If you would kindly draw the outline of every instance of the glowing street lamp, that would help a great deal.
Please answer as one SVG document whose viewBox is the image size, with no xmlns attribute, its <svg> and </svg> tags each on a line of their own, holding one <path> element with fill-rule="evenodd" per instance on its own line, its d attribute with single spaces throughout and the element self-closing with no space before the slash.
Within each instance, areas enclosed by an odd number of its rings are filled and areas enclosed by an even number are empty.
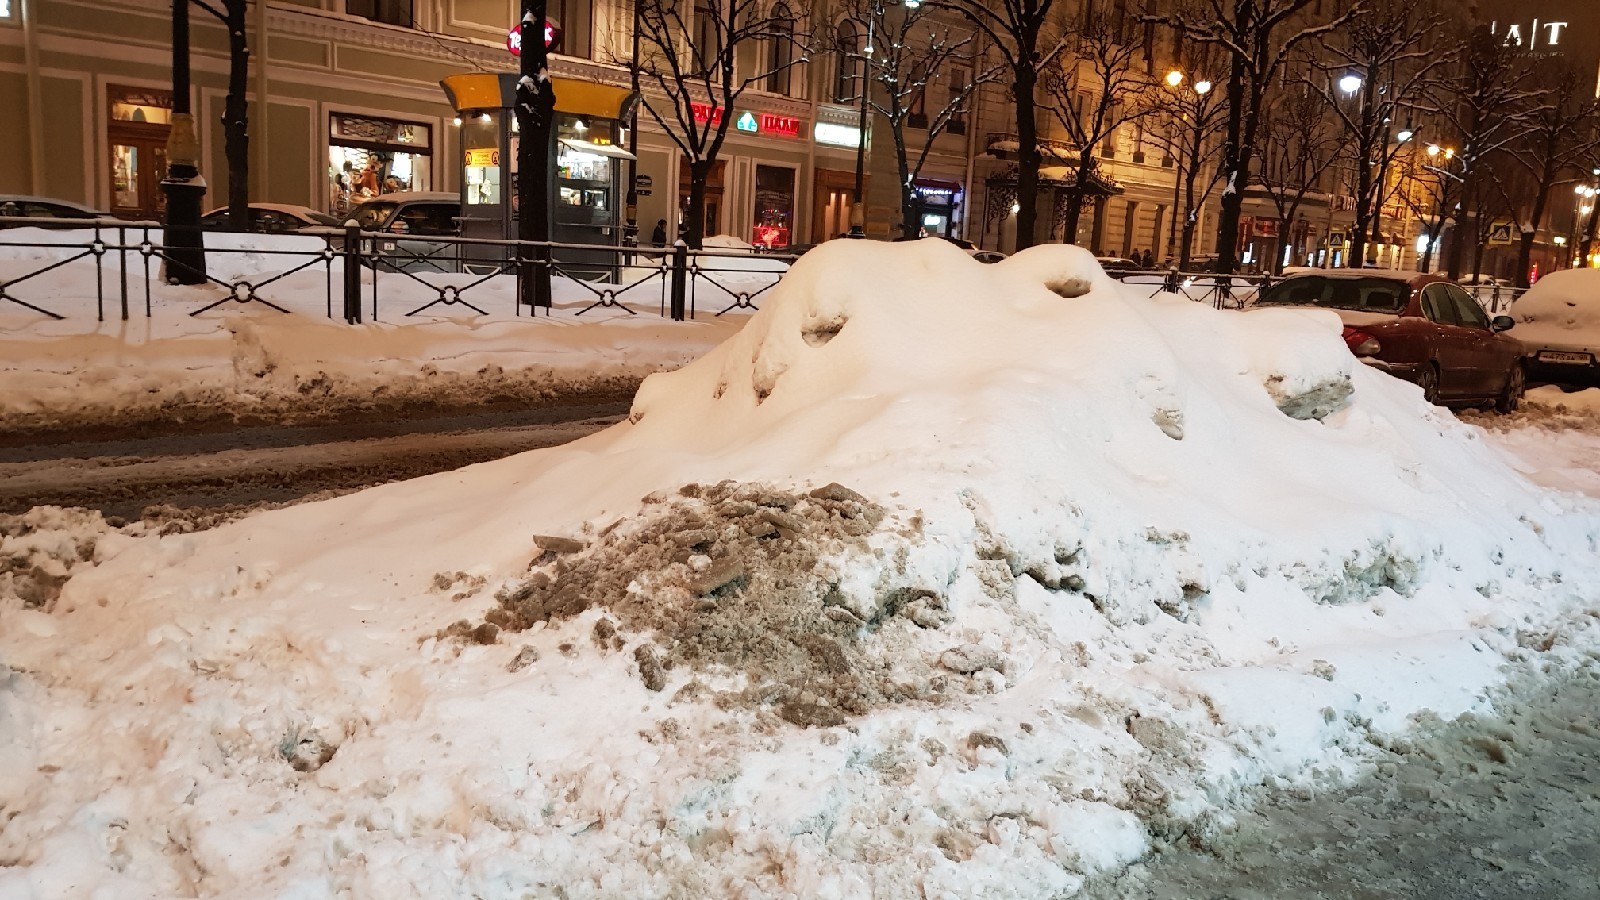
<svg viewBox="0 0 1600 900">
<path fill-rule="evenodd" d="M 1168 72 L 1165 77 L 1165 81 L 1169 87 L 1175 88 L 1182 84 L 1185 78 L 1184 74 L 1180 71 L 1175 69 Z"/>
<path fill-rule="evenodd" d="M 1363 79 L 1356 75 L 1352 74 L 1348 74 L 1339 79 L 1338 86 L 1341 91 L 1347 94 L 1352 94 L 1361 88 L 1363 84 Z"/>
<path fill-rule="evenodd" d="M 1210 92 L 1213 86 L 1211 81 L 1202 79 L 1194 83 L 1194 89 L 1196 93 L 1202 96 Z"/>
</svg>

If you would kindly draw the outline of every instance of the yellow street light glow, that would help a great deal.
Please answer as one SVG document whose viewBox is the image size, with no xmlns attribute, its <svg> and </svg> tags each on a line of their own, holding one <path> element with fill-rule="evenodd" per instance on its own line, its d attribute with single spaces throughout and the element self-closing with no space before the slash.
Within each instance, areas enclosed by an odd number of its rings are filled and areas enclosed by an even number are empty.
<svg viewBox="0 0 1600 900">
<path fill-rule="evenodd" d="M 1194 88 L 1197 94 L 1204 95 L 1210 92 L 1213 86 L 1211 81 L 1207 80 L 1200 80 L 1195 83 Z"/>
<path fill-rule="evenodd" d="M 1185 75 L 1180 71 L 1175 69 L 1168 72 L 1165 77 L 1166 83 L 1171 87 L 1176 88 L 1184 81 Z"/>
</svg>

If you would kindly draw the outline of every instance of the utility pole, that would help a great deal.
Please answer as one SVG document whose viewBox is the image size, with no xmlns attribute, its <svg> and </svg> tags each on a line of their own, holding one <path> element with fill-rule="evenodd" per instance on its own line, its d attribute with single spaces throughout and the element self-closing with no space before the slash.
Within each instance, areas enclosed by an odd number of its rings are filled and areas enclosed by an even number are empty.
<svg viewBox="0 0 1600 900">
<path fill-rule="evenodd" d="M 637 248 L 639 231 L 637 215 L 638 195 L 638 163 L 637 159 L 638 147 L 639 101 L 641 85 L 639 63 L 640 41 L 640 0 L 632 0 L 632 47 L 630 61 L 630 86 L 634 101 L 631 120 L 628 124 L 627 149 L 631 158 L 628 165 L 628 184 L 625 199 L 625 213 L 626 217 L 623 234 L 623 245 L 630 248 Z"/>
<path fill-rule="evenodd" d="M 864 167 L 867 142 L 869 92 L 871 88 L 871 59 L 874 51 L 873 44 L 875 21 L 879 8 L 875 1 L 867 17 L 866 44 L 862 51 L 862 59 L 860 68 L 861 92 L 858 125 L 858 142 L 855 166 L 853 200 L 848 238 L 866 238 L 864 228 L 865 224 Z"/>
<path fill-rule="evenodd" d="M 520 135 L 517 156 L 516 196 L 518 225 L 519 303 L 527 303 L 533 310 L 552 307 L 551 280 L 551 256 L 549 247 L 532 248 L 528 244 L 549 242 L 550 236 L 551 196 L 551 153 L 553 144 L 555 99 L 548 71 L 548 49 L 545 39 L 547 0 L 522 0 L 520 74 L 517 86 L 515 115 Z"/>
<path fill-rule="evenodd" d="M 205 283 L 207 271 L 200 223 L 201 199 L 206 191 L 206 184 L 199 171 L 200 150 L 190 103 L 191 89 L 189 58 L 189 39 L 188 0 L 172 0 L 172 89 L 173 111 L 166 151 L 168 173 L 160 186 L 167 197 L 164 228 L 165 278 L 171 283 L 191 285 Z"/>
</svg>

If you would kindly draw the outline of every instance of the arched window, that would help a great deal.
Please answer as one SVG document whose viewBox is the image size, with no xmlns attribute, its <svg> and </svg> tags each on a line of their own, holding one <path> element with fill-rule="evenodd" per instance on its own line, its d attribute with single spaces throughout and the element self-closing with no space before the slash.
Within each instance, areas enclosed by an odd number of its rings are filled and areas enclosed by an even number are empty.
<svg viewBox="0 0 1600 900">
<path fill-rule="evenodd" d="M 721 44 L 717 21 L 718 11 L 715 4 L 706 0 L 695 3 L 693 23 L 693 49 L 696 68 L 703 71 L 713 69 L 718 63 L 721 51 Z"/>
<path fill-rule="evenodd" d="M 860 32 L 856 24 L 849 20 L 844 20 L 838 25 L 835 49 L 837 54 L 835 86 L 833 92 L 834 102 L 847 103 L 859 97 L 859 89 L 857 85 L 862 60 L 856 57 L 860 50 Z"/>
<path fill-rule="evenodd" d="M 771 26 L 768 39 L 767 60 L 768 77 L 764 88 L 770 92 L 787 96 L 790 91 L 793 56 L 794 17 L 789 7 L 781 0 L 774 6 L 771 16 Z"/>
</svg>

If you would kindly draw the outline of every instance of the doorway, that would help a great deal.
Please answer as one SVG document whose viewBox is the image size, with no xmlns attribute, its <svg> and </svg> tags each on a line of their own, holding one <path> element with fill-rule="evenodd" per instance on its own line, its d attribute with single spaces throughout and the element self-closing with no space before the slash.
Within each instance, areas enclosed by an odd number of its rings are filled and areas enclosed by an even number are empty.
<svg viewBox="0 0 1600 900">
<path fill-rule="evenodd" d="M 161 219 L 164 213 L 165 197 L 159 186 L 166 173 L 166 145 L 170 131 L 172 100 L 171 93 L 164 90 L 111 85 L 108 89 L 108 133 L 110 189 L 110 211 L 118 217 L 130 219 Z"/>
<path fill-rule="evenodd" d="M 721 233 L 721 214 L 724 190 L 724 176 L 726 160 L 715 160 L 708 175 L 705 191 L 705 211 L 703 236 L 710 237 Z M 680 157 L 679 202 L 681 227 L 687 228 L 692 176 L 688 157 Z"/>
<path fill-rule="evenodd" d="M 819 169 L 816 173 L 815 178 L 812 243 L 820 243 L 841 236 L 849 231 L 852 205 L 854 196 L 854 173 Z"/>
</svg>

